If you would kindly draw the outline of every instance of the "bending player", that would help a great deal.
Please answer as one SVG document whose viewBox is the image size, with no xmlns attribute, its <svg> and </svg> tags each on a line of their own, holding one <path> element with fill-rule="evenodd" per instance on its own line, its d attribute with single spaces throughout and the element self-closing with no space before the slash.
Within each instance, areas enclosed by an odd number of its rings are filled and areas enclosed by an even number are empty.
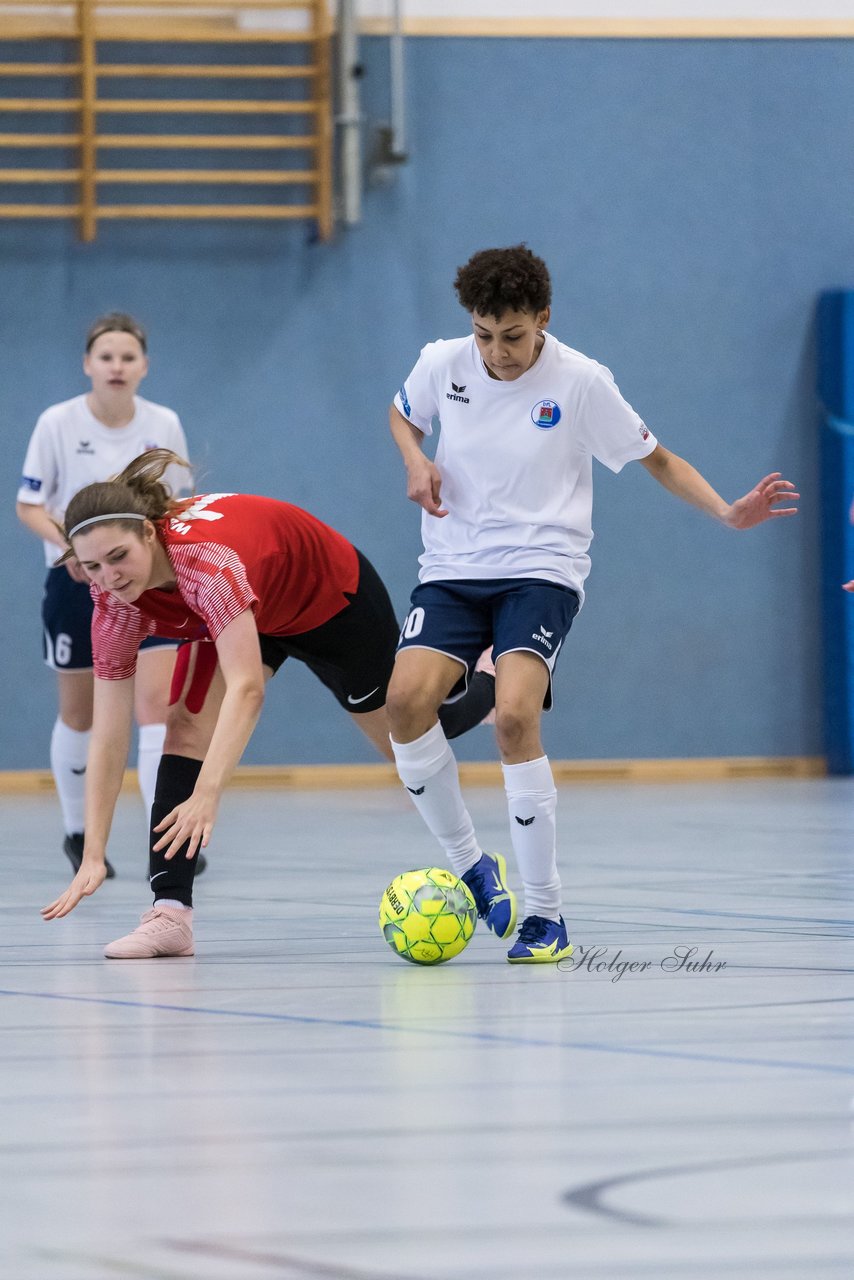
<svg viewBox="0 0 854 1280">
<path fill-rule="evenodd" d="M 51 739 L 50 760 L 65 827 L 64 850 L 76 871 L 81 865 L 84 842 L 84 786 L 92 713 L 93 687 L 91 639 L 92 602 L 86 577 L 75 557 L 54 568 L 57 555 L 68 550 L 54 521 L 60 521 L 71 496 L 84 486 L 115 474 L 148 447 L 160 446 L 186 457 L 187 447 L 181 423 L 173 411 L 136 395 L 148 368 L 146 332 L 125 313 L 112 313 L 97 320 L 87 333 L 83 367 L 92 384 L 88 393 L 49 407 L 39 418 L 28 446 L 16 509 L 21 522 L 43 540 L 48 569 L 42 608 L 45 663 L 56 672 L 59 708 Z M 165 714 L 177 643 L 151 636 L 142 645 L 135 688 L 135 715 L 139 727 L 137 760 L 139 781 L 148 819 L 165 731 Z M 178 469 L 169 477 L 174 487 L 189 491 L 190 473 Z M 108 862 L 106 875 L 114 874 Z"/>
<path fill-rule="evenodd" d="M 64 519 L 68 552 L 80 561 L 91 583 L 93 600 L 94 716 L 86 786 L 86 836 L 81 865 L 69 888 L 41 912 L 49 921 L 66 915 L 105 879 L 107 842 L 128 750 L 138 650 L 152 633 L 201 643 L 181 648 L 151 816 L 150 863 L 154 905 L 136 930 L 105 948 L 110 959 L 193 955 L 192 916 L 194 861 L 211 836 L 222 792 L 242 754 L 261 712 L 265 682 L 290 655 L 311 668 L 382 754 L 391 759 L 384 702 L 400 630 L 387 591 L 369 561 L 341 535 L 300 508 L 269 498 L 217 493 L 176 503 L 160 480 L 167 468 L 182 463 L 170 450 L 153 450 L 132 462 L 114 481 L 88 485 L 69 502 Z M 479 722 L 492 705 L 494 683 L 485 677 L 477 696 L 458 705 L 448 732 L 457 733 Z"/>
<path fill-rule="evenodd" d="M 545 263 L 521 245 L 478 252 L 458 272 L 454 287 L 472 322 L 472 335 L 427 345 L 390 409 L 391 431 L 406 464 L 408 497 L 422 507 L 424 553 L 388 694 L 388 712 L 398 773 L 455 872 L 466 881 L 489 928 L 504 939 L 516 928 L 516 901 L 506 882 L 505 858 L 482 851 L 461 794 L 455 760 L 437 716 L 444 700 L 461 690 L 480 650 L 492 639 L 496 673 L 496 730 L 503 770 L 513 848 L 524 888 L 524 920 L 507 959 L 522 963 L 555 962 L 572 951 L 561 911 L 562 892 L 556 857 L 556 788 L 541 738 L 541 711 L 550 707 L 554 666 L 579 607 L 590 562 L 593 457 L 615 472 L 636 459 L 670 492 L 733 529 L 748 529 L 768 519 L 796 514 L 794 486 L 774 472 L 733 504 L 725 502 L 690 464 L 664 448 L 621 396 L 608 370 L 549 335 L 551 284 Z M 436 416 L 442 425 L 435 464 L 421 451 Z"/>
</svg>

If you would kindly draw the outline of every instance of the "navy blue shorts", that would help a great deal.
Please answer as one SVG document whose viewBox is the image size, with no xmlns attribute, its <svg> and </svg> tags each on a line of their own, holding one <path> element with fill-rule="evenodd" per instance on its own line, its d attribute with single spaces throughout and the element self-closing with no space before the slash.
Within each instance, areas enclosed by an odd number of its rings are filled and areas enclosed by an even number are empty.
<svg viewBox="0 0 854 1280">
<path fill-rule="evenodd" d="M 548 710 L 552 704 L 551 681 L 559 651 L 579 609 L 578 595 L 574 590 L 542 579 L 518 578 L 514 579 L 447 580 L 419 584 L 412 593 L 410 607 L 400 637 L 399 648 L 422 648 L 434 650 L 457 660 L 466 669 L 449 696 L 449 701 L 461 696 L 480 653 L 492 644 L 494 662 L 504 653 L 522 651 L 534 653 L 544 661 L 549 671 L 549 687 L 544 705 Z"/>
<path fill-rule="evenodd" d="M 91 625 L 93 606 L 88 584 L 75 582 L 63 565 L 49 570 L 46 578 L 42 606 L 44 661 L 52 669 L 58 671 L 80 671 L 92 669 Z M 150 636 L 140 646 L 140 650 L 163 647 L 177 648 L 179 641 Z"/>
</svg>

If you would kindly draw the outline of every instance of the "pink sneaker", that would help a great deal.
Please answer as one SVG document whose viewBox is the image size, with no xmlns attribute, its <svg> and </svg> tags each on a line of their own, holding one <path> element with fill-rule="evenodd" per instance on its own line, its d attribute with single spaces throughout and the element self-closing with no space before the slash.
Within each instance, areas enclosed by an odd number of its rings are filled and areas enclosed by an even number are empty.
<svg viewBox="0 0 854 1280">
<path fill-rule="evenodd" d="M 153 908 L 142 915 L 140 925 L 129 934 L 107 945 L 104 951 L 104 957 L 118 959 L 134 959 L 164 957 L 191 956 L 195 953 L 192 929 L 192 910 L 155 905 Z"/>
</svg>

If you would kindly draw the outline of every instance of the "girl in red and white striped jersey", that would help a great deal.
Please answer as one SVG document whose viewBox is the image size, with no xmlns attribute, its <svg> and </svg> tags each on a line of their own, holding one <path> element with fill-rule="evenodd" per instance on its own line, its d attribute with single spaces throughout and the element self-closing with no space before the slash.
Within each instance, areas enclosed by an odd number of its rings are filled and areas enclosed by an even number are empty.
<svg viewBox="0 0 854 1280">
<path fill-rule="evenodd" d="M 297 506 L 268 498 L 237 494 L 211 494 L 176 502 L 160 479 L 168 466 L 182 461 L 169 450 L 153 450 L 136 459 L 113 481 L 86 486 L 68 503 L 63 531 L 69 548 L 89 576 L 94 606 L 92 633 L 95 679 L 94 719 L 86 786 L 86 838 L 82 863 L 68 890 L 41 912 L 46 920 L 62 917 L 100 886 L 105 876 L 107 842 L 128 749 L 137 654 L 141 643 L 151 634 L 189 641 L 179 652 L 151 820 L 151 881 L 155 902 L 136 930 L 105 948 L 110 959 L 193 954 L 192 893 L 196 854 L 208 844 L 223 790 L 251 736 L 263 705 L 265 682 L 290 655 L 310 667 L 385 757 L 392 759 L 384 701 L 400 629 L 386 589 L 368 560 L 341 534 Z M 484 677 L 462 701 L 449 707 L 447 729 L 453 736 L 481 721 L 494 702 L 494 682 Z"/>
</svg>

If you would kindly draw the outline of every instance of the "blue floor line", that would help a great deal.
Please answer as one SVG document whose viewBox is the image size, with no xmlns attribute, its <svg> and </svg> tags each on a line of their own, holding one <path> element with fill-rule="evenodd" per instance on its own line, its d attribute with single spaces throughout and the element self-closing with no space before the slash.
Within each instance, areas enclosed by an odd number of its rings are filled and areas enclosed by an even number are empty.
<svg viewBox="0 0 854 1280">
<path fill-rule="evenodd" d="M 792 1071 L 807 1071 L 854 1077 L 854 1066 L 849 1067 L 830 1064 L 695 1053 L 687 1051 L 654 1049 L 589 1042 L 568 1042 L 473 1031 L 456 1031 L 414 1027 L 368 1020 L 323 1018 L 309 1015 L 282 1014 L 132 1001 L 110 998 L 0 989 L 0 996 L 48 1000 L 201 1015 L 330 1027 L 344 1027 L 427 1036 L 433 1036 L 522 1047 L 555 1048 L 610 1054 L 739 1066 L 753 1066 Z"/>
</svg>

